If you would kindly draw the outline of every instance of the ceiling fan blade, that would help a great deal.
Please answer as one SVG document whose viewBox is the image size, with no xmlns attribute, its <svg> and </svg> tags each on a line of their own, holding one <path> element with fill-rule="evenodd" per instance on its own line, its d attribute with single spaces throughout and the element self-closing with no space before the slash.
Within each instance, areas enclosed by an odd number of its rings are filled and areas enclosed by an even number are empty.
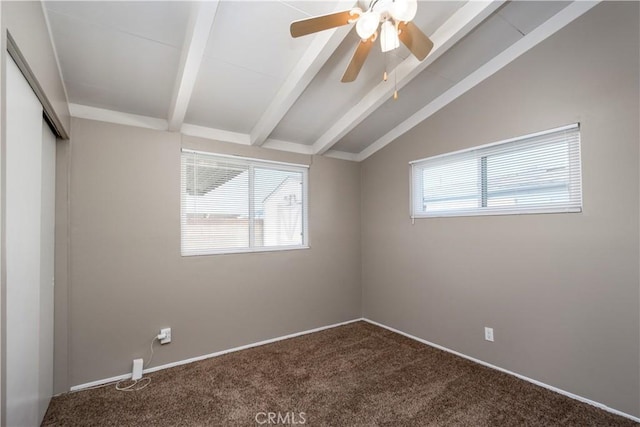
<svg viewBox="0 0 640 427">
<path fill-rule="evenodd" d="M 402 22 L 398 25 L 399 33 L 399 38 L 407 47 L 416 58 L 421 61 L 427 56 L 432 49 L 434 44 L 416 25 L 411 22 Z"/>
<path fill-rule="evenodd" d="M 290 26 L 290 32 L 293 37 L 298 37 L 325 30 L 345 25 L 355 21 L 360 14 L 360 10 L 357 8 L 315 17 L 292 22 Z"/>
<path fill-rule="evenodd" d="M 343 76 L 341 81 L 345 83 L 354 81 L 357 77 L 373 45 L 373 37 L 366 40 L 361 40 L 357 47 L 347 68 Z"/>
</svg>

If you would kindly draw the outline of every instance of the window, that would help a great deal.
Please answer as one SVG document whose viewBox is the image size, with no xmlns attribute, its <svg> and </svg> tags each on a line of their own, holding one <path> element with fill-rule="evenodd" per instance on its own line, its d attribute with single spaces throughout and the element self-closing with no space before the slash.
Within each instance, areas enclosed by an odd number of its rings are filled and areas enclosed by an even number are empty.
<svg viewBox="0 0 640 427">
<path fill-rule="evenodd" d="M 582 206 L 580 159 L 580 133 L 578 124 L 555 129 L 483 146 L 411 162 L 412 188 L 412 217 L 426 217 L 566 212 L 581 212 Z"/>
<path fill-rule="evenodd" d="M 307 247 L 307 185 L 308 167 L 304 166 L 219 155 L 183 150 L 181 166 L 181 252 L 183 256 L 196 255 L 290 249 Z"/>
</svg>

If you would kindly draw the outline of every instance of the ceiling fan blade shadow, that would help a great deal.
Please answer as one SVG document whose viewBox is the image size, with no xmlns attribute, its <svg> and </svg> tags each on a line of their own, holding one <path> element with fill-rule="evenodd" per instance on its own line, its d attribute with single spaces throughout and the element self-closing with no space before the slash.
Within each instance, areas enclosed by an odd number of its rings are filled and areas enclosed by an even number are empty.
<svg viewBox="0 0 640 427">
<path fill-rule="evenodd" d="M 341 81 L 345 83 L 354 81 L 357 77 L 372 47 L 374 43 L 374 38 L 373 37 L 366 40 L 361 40 L 357 47 L 347 68 L 343 76 Z"/>
<path fill-rule="evenodd" d="M 292 22 L 290 26 L 290 32 L 292 37 L 298 37 L 329 29 L 345 25 L 355 21 L 360 14 L 359 9 L 356 8 L 339 12 L 314 17 Z"/>
<path fill-rule="evenodd" d="M 434 45 L 432 41 L 412 22 L 402 22 L 398 25 L 399 33 L 399 38 L 407 47 L 416 58 L 421 61 L 426 58 L 426 57 L 432 49 Z"/>
</svg>

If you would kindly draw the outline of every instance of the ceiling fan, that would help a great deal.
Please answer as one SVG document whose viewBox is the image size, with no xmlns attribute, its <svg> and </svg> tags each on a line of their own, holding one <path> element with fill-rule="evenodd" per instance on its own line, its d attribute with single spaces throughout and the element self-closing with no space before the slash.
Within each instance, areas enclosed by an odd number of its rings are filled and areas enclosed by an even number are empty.
<svg viewBox="0 0 640 427">
<path fill-rule="evenodd" d="M 387 52 L 399 47 L 400 40 L 418 60 L 422 61 L 432 49 L 433 43 L 412 21 L 416 14 L 417 8 L 417 0 L 371 0 L 368 9 L 364 12 L 358 7 L 343 11 L 291 22 L 290 30 L 292 37 L 298 37 L 341 26 L 356 23 L 356 32 L 361 39 L 341 80 L 343 82 L 351 82 L 356 79 L 379 33 L 382 52 Z"/>
</svg>

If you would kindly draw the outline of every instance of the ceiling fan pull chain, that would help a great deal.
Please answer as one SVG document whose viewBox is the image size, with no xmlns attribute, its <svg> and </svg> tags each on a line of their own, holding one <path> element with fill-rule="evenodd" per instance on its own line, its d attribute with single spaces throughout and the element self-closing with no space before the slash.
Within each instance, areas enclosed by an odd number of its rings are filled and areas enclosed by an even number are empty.
<svg viewBox="0 0 640 427">
<path fill-rule="evenodd" d="M 387 69 L 389 68 L 389 54 L 387 51 L 384 55 L 385 59 L 385 68 L 383 74 L 383 81 L 387 83 L 388 77 Z"/>
<path fill-rule="evenodd" d="M 396 66 L 394 69 L 394 92 L 393 99 L 396 100 L 398 99 L 397 82 L 397 69 L 398 65 L 396 61 Z"/>
</svg>

